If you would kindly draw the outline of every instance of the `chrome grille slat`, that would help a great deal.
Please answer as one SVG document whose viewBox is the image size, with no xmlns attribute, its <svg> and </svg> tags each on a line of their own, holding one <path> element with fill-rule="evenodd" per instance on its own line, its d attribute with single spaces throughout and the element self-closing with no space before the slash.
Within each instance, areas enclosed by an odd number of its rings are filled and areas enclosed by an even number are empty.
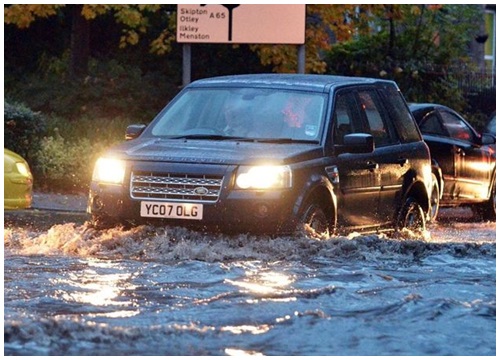
<svg viewBox="0 0 500 360">
<path fill-rule="evenodd" d="M 222 186 L 223 180 L 222 176 L 193 175 L 181 174 L 174 174 L 166 173 L 162 174 L 149 172 L 133 172 L 131 177 L 130 192 L 131 197 L 135 199 L 160 200 L 168 200 L 181 201 L 183 200 L 201 202 L 208 202 L 212 203 L 218 200 Z M 201 194 L 195 190 L 202 191 Z"/>
</svg>

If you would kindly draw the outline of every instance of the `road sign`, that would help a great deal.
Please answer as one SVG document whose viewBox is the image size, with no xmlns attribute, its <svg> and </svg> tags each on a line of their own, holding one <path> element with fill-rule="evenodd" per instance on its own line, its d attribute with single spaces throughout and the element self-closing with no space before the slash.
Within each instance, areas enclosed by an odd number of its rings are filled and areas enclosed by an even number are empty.
<svg viewBox="0 0 500 360">
<path fill-rule="evenodd" d="M 205 5 L 178 5 L 177 12 L 177 42 L 182 43 L 240 43 L 263 44 L 305 44 L 305 4 L 294 5 L 290 4 L 281 5 L 275 4 L 240 4 L 224 5 L 209 4 Z"/>
</svg>

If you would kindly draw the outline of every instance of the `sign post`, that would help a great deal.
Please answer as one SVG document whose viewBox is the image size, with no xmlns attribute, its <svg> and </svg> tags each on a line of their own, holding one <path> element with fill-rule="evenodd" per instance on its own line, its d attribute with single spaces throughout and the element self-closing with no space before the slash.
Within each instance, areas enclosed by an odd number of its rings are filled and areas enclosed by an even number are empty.
<svg viewBox="0 0 500 360">
<path fill-rule="evenodd" d="M 177 6 L 177 42 L 184 44 L 183 53 L 183 72 L 188 73 L 183 75 L 183 86 L 187 85 L 190 81 L 190 74 L 191 60 L 187 45 L 195 43 L 218 43 L 237 44 L 241 43 L 254 44 L 292 44 L 299 45 L 298 51 L 299 61 L 299 72 L 305 72 L 305 4 L 293 5 L 267 4 L 197 5 L 186 4 Z"/>
</svg>

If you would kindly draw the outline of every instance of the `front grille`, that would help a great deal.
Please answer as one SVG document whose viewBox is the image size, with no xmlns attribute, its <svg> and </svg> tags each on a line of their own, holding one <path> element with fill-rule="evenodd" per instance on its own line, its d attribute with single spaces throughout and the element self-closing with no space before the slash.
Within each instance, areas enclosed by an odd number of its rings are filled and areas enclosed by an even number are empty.
<svg viewBox="0 0 500 360">
<path fill-rule="evenodd" d="M 137 199 L 159 200 L 190 201 L 209 202 L 213 203 L 217 201 L 221 191 L 223 180 L 223 176 L 205 175 L 200 175 L 144 172 L 133 172 L 131 178 L 130 194 L 132 198 Z"/>
</svg>

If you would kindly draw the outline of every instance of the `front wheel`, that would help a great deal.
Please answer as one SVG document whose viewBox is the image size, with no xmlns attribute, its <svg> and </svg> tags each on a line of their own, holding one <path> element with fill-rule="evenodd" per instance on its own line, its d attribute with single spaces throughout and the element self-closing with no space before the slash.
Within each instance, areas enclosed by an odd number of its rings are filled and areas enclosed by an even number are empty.
<svg viewBox="0 0 500 360">
<path fill-rule="evenodd" d="M 414 198 L 410 197 L 406 201 L 400 213 L 398 221 L 398 228 L 401 229 L 405 228 L 410 230 L 414 232 L 424 232 L 426 229 L 425 214 L 421 206 Z"/>
<path fill-rule="evenodd" d="M 298 232 L 306 231 L 307 232 L 311 232 L 315 235 L 324 236 L 329 237 L 331 232 L 331 225 L 325 212 L 319 205 L 313 203 L 306 206 L 303 214 L 297 228 Z"/>
</svg>

